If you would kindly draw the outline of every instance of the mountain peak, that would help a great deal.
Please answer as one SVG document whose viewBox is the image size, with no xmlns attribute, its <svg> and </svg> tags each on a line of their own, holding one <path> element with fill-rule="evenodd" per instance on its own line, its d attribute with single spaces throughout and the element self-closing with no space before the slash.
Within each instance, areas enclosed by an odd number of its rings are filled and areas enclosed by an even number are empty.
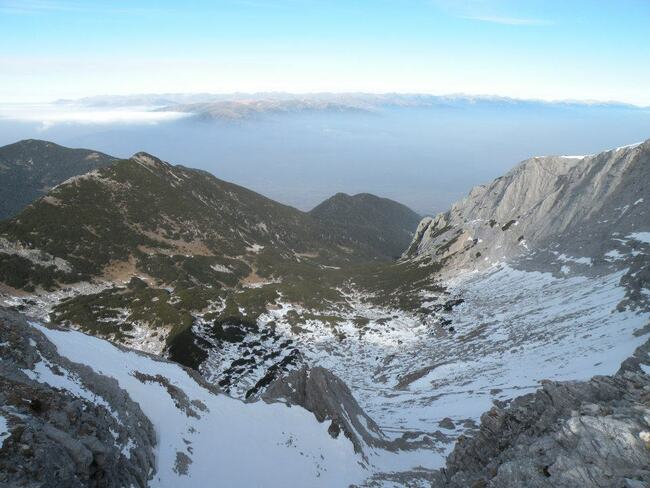
<svg viewBox="0 0 650 488">
<path fill-rule="evenodd" d="M 612 237 L 612 224 L 622 234 L 645 230 L 647 206 L 647 165 L 650 160 L 650 140 L 643 143 L 620 147 L 590 156 L 576 157 L 551 156 L 531 158 L 521 163 L 505 175 L 484 186 L 474 187 L 466 198 L 454 204 L 449 211 L 432 219 L 423 220 L 406 256 L 426 255 L 445 261 L 447 270 L 453 274 L 468 269 L 482 269 L 503 261 L 510 261 L 536 248 L 551 248 L 558 253 L 596 259 L 607 262 L 603 255 L 617 246 L 617 238 Z"/>
<path fill-rule="evenodd" d="M 54 147 L 54 146 L 58 147 L 62 147 L 57 144 L 50 141 L 35 139 L 29 138 L 31 139 L 24 139 L 8 145 L 6 146 L 37 146 Z"/>
<path fill-rule="evenodd" d="M 381 249 L 383 254 L 393 257 L 399 256 L 407 247 L 420 219 L 419 215 L 409 208 L 398 202 L 368 193 L 362 193 L 351 195 L 340 192 L 327 199 L 310 211 L 310 215 L 321 222 L 326 222 L 346 229 L 349 234 L 357 236 L 358 240 L 373 242 Z"/>
<path fill-rule="evenodd" d="M 155 156 L 143 151 L 141 151 L 134 154 L 130 159 L 149 167 L 168 167 L 172 165 L 163 161 Z"/>
<path fill-rule="evenodd" d="M 34 139 L 25 139 L 12 144 L 0 147 L 0 220 L 14 215 L 30 203 L 47 193 L 50 189 L 71 178 L 111 164 L 117 160 L 113 157 L 93 150 L 68 148 L 49 141 Z"/>
<path fill-rule="evenodd" d="M 393 201 L 370 193 L 365 192 L 353 194 L 349 194 L 344 192 L 338 192 L 324 202 L 331 200 L 352 201 L 361 201 L 366 200 L 373 201 L 380 201 L 384 200 L 389 201 Z"/>
</svg>

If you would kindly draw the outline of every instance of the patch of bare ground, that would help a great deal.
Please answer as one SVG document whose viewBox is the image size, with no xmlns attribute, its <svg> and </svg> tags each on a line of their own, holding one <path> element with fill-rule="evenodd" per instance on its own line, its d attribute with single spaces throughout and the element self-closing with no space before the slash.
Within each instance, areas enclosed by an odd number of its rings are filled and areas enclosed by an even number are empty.
<svg viewBox="0 0 650 488">
<path fill-rule="evenodd" d="M 96 153 L 93 152 L 93 153 L 88 154 L 84 159 L 88 161 L 92 161 L 100 159 L 100 154 Z"/>
<path fill-rule="evenodd" d="M 320 253 L 316 251 L 314 251 L 312 252 L 295 253 L 293 254 L 297 257 L 312 258 L 316 258 L 320 256 Z"/>
<path fill-rule="evenodd" d="M 267 282 L 268 280 L 258 275 L 255 268 L 253 268 L 250 274 L 241 280 L 242 286 L 252 286 L 261 284 Z"/>
<path fill-rule="evenodd" d="M 33 294 L 26 291 L 14 288 L 1 282 L 0 283 L 0 304 L 2 304 L 4 300 L 3 299 L 4 297 L 27 296 Z"/>
<path fill-rule="evenodd" d="M 133 277 L 137 277 L 141 279 L 151 286 L 155 286 L 156 280 L 152 277 L 138 270 L 137 265 L 137 259 L 131 255 L 127 261 L 116 261 L 112 262 L 104 268 L 102 275 L 102 279 L 108 281 L 116 283 L 128 283 Z"/>
<path fill-rule="evenodd" d="M 142 234 L 151 239 L 171 247 L 173 249 L 154 249 L 156 253 L 172 255 L 177 254 L 199 256 L 214 256 L 214 254 L 206 245 L 203 241 L 199 240 L 185 241 L 186 240 L 171 239 L 165 236 L 163 230 L 151 231 L 139 230 Z"/>
<path fill-rule="evenodd" d="M 42 201 L 51 205 L 56 206 L 62 206 L 62 204 L 61 200 L 55 197 L 50 195 L 47 195 L 42 198 Z"/>
</svg>

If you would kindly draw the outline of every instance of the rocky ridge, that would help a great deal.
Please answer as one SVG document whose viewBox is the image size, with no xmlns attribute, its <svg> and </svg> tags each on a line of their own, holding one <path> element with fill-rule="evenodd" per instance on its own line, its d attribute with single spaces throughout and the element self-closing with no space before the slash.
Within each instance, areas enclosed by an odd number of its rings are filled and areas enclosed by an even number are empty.
<svg viewBox="0 0 650 488">
<path fill-rule="evenodd" d="M 485 486 L 504 487 L 525 486 L 534 487 L 617 486 L 629 488 L 640 488 L 650 484 L 650 341 L 637 348 L 634 355 L 624 362 L 618 372 L 611 376 L 597 376 L 585 382 L 545 382 L 539 391 L 515 399 L 508 405 L 496 405 L 482 416 L 480 430 L 472 437 L 459 439 L 454 449 L 447 459 L 446 467 L 434 478 L 433 487 L 476 487 Z"/>
<path fill-rule="evenodd" d="M 553 319 L 538 330 L 531 317 L 519 312 L 515 331 L 504 318 L 494 322 L 502 331 L 494 336 L 505 346 L 500 357 L 522 355 L 523 349 L 511 349 L 514 334 L 545 334 L 532 342 L 540 344 L 554 335 L 552 324 L 567 320 L 562 340 L 552 340 L 535 354 L 547 355 L 555 346 L 559 355 L 566 346 L 576 355 L 591 347 L 595 337 L 582 325 L 584 315 L 594 310 L 595 302 L 580 304 L 583 299 L 612 300 L 610 314 L 602 318 L 603 333 L 610 336 L 594 364 L 585 363 L 573 374 L 585 381 L 558 381 L 544 379 L 539 390 L 517 397 L 510 395 L 494 399 L 494 406 L 481 416 L 480 430 L 460 436 L 443 469 L 426 478 L 433 486 L 509 487 L 646 486 L 650 479 L 650 409 L 649 342 L 641 342 L 648 332 L 650 281 L 649 268 L 650 244 L 648 194 L 650 154 L 650 140 L 589 156 L 559 156 L 531 158 L 488 185 L 476 187 L 446 213 L 423 219 L 405 256 L 406 260 L 436 259 L 443 263 L 442 272 L 449 287 L 467 302 L 458 307 L 459 316 L 453 320 L 455 330 L 460 332 L 473 315 L 511 313 L 500 307 L 499 295 L 513 294 L 513 307 L 521 307 L 534 293 L 548 293 L 552 284 L 580 283 L 581 296 L 566 293 L 563 300 L 540 300 L 538 311 L 547 310 Z M 641 344 L 614 374 L 589 377 L 625 342 Z M 480 296 L 495 296 L 482 313 L 475 313 L 470 306 L 481 306 Z M 626 313 L 638 324 L 631 329 L 619 328 L 626 320 L 619 314 Z M 522 359 L 530 369 L 545 370 L 533 357 Z M 489 337 L 490 321 L 479 327 L 482 335 Z M 564 361 L 559 357 L 545 359 L 559 365 Z M 535 286 L 525 277 L 536 277 L 540 286 Z M 512 279 L 516 287 L 506 284 Z M 588 285 L 600 281 L 603 285 Z"/>
<path fill-rule="evenodd" d="M 606 256 L 607 252 L 616 251 L 622 243 L 618 240 L 645 228 L 650 212 L 647 184 L 650 161 L 650 141 L 588 156 L 561 156 L 537 157 L 524 161 L 508 173 L 489 184 L 474 187 L 465 199 L 453 205 L 448 212 L 421 221 L 416 232 L 416 236 L 404 256 L 409 257 L 428 256 L 444 262 L 446 274 L 485 269 L 502 260 L 512 260 L 531 252 L 546 252 L 564 256 L 568 264 L 589 264 L 589 259 L 594 258 L 602 264 L 615 264 L 615 255 Z M 548 261 L 550 256 L 544 255 L 539 259 Z"/>
<path fill-rule="evenodd" d="M 0 292 L 24 311 L 73 327 L 152 352 L 169 351 L 173 358 L 195 368 L 204 358 L 200 339 L 190 330 L 198 315 L 210 317 L 218 336 L 225 323 L 246 327 L 282 295 L 287 300 L 316 307 L 342 299 L 338 290 L 320 274 L 336 274 L 341 267 L 369 261 L 387 261 L 397 248 L 376 245 L 382 234 L 377 228 L 372 235 L 355 233 L 355 228 L 299 211 L 201 171 L 175 166 L 141 152 L 129 159 L 116 161 L 111 166 L 73 177 L 52 189 L 13 219 L 0 223 L 0 279 L 6 286 Z M 383 205 L 403 209 L 398 203 L 372 197 Z M 372 205 L 365 205 L 362 214 L 363 219 Z M 340 284 L 346 277 L 331 277 Z"/>
</svg>

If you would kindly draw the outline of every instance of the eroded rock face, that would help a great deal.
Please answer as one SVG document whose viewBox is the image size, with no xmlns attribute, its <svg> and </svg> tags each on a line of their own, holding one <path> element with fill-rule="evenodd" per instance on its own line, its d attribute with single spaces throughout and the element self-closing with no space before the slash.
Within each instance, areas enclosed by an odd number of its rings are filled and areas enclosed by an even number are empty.
<svg viewBox="0 0 650 488">
<path fill-rule="evenodd" d="M 499 261 L 510 260 L 534 250 L 548 249 L 570 261 L 572 257 L 589 258 L 602 264 L 623 264 L 618 257 L 635 252 L 634 240 L 626 237 L 639 231 L 646 231 L 650 206 L 648 194 L 650 154 L 650 141 L 641 144 L 617 149 L 590 156 L 551 156 L 530 158 L 490 184 L 474 187 L 466 198 L 454 204 L 448 212 L 422 220 L 405 256 L 410 258 L 428 256 L 445 264 L 444 273 L 454 275 L 466 270 L 483 269 Z M 543 256 L 542 263 L 548 263 L 553 256 Z"/>
<path fill-rule="evenodd" d="M 332 372 L 324 368 L 303 366 L 302 368 L 292 371 L 272 382 L 259 398 L 267 402 L 283 402 L 289 405 L 298 405 L 313 413 L 319 422 L 331 422 L 328 430 L 332 438 L 344 434 L 352 443 L 356 452 L 361 454 L 364 460 L 372 464 L 371 451 L 382 450 L 393 452 L 404 451 L 413 451 L 423 449 L 434 451 L 438 442 L 449 442 L 446 436 L 439 430 L 428 432 L 403 432 L 400 437 L 389 439 L 373 419 L 362 409 L 345 383 Z M 378 473 L 367 481 L 371 485 L 378 480 L 386 481 L 391 478 L 385 473 Z M 411 479 L 409 474 L 397 476 L 400 480 Z"/>
<path fill-rule="evenodd" d="M 618 372 L 612 376 L 599 376 L 585 382 L 547 382 L 538 392 L 517 398 L 508 406 L 496 406 L 482 416 L 480 431 L 471 438 L 460 439 L 447 460 L 447 467 L 436 475 L 433 487 L 448 487 L 644 487 L 650 485 L 650 341 L 636 350 L 633 357 L 625 361 Z"/>
<path fill-rule="evenodd" d="M 343 381 L 329 371 L 321 367 L 310 368 L 304 367 L 290 373 L 272 383 L 262 395 L 262 399 L 268 402 L 283 401 L 291 405 L 298 405 L 313 413 L 319 422 L 331 421 L 329 432 L 334 436 L 338 436 L 342 432 L 351 440 L 357 452 L 363 452 L 363 445 L 376 446 L 384 446 L 386 442 L 383 433 L 377 424 L 363 411 L 354 398 L 350 390 Z"/>
<path fill-rule="evenodd" d="M 6 425 L 6 433 L 0 446 L 0 486 L 29 486 L 64 487 L 87 486 L 103 487 L 146 486 L 155 469 L 154 448 L 156 440 L 153 426 L 141 410 L 118 385 L 116 380 L 96 373 L 86 366 L 73 363 L 58 354 L 54 345 L 20 315 L 0 310 L 0 414 Z M 74 378 L 84 387 L 77 387 L 77 396 L 49 385 L 71 386 Z"/>
</svg>

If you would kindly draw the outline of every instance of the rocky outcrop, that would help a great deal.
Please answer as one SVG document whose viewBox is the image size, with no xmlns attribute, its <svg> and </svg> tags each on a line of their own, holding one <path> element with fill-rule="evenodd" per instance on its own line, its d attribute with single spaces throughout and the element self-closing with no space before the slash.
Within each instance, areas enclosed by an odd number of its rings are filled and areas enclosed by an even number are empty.
<svg viewBox="0 0 650 488">
<path fill-rule="evenodd" d="M 281 401 L 291 405 L 298 405 L 313 413 L 319 422 L 330 421 L 329 433 L 335 438 L 342 432 L 353 444 L 356 452 L 363 452 L 363 446 L 385 446 L 386 442 L 384 435 L 379 427 L 360 407 L 345 383 L 332 373 L 321 367 L 310 368 L 304 367 L 294 371 L 270 384 L 261 397 L 265 401 L 270 402 Z"/>
<path fill-rule="evenodd" d="M 319 422 L 331 422 L 328 431 L 331 436 L 336 438 L 342 433 L 351 441 L 356 452 L 361 454 L 365 461 L 372 463 L 371 454 L 377 450 L 396 452 L 400 451 L 435 450 L 438 442 L 448 442 L 447 438 L 439 429 L 432 432 L 418 432 L 404 431 L 400 437 L 389 439 L 373 419 L 359 405 L 348 386 L 332 372 L 322 367 L 312 367 L 304 366 L 280 377 L 270 384 L 262 394 L 252 400 L 261 399 L 267 403 L 279 402 L 302 407 L 313 413 Z M 390 479 L 389 473 L 377 472 L 369 481 L 386 480 Z M 403 479 L 411 479 L 412 473 L 403 474 Z"/>
<path fill-rule="evenodd" d="M 497 405 L 482 416 L 479 433 L 470 438 L 461 438 L 447 460 L 447 466 L 436 475 L 433 483 L 434 487 L 599 487 L 617 487 L 640 488 L 650 485 L 650 340 L 626 361 L 615 375 L 595 377 L 586 382 L 546 382 L 538 392 L 517 398 L 508 406 Z"/>
<path fill-rule="evenodd" d="M 69 487 L 86 486 L 99 487 L 146 486 L 155 469 L 154 449 L 156 438 L 152 424 L 114 379 L 96 373 L 88 367 L 74 363 L 58 354 L 55 346 L 18 314 L 0 310 L 0 420 L 4 419 L 6 433 L 0 437 L 0 486 L 20 486 Z M 75 390 L 77 394 L 70 394 L 69 388 Z"/>
<path fill-rule="evenodd" d="M 415 237 L 405 255 L 409 257 L 429 256 L 446 264 L 446 271 L 452 274 L 465 270 L 483 269 L 498 261 L 509 260 L 533 249 L 550 248 L 556 252 L 579 257 L 595 257 L 605 262 L 604 255 L 620 245 L 616 239 L 641 230 L 648 231 L 647 224 L 650 211 L 649 184 L 650 140 L 640 144 L 616 149 L 591 156 L 562 156 L 536 157 L 523 162 L 503 177 L 498 178 L 488 185 L 475 187 L 465 199 L 455 204 L 448 212 L 421 221 Z"/>
</svg>

